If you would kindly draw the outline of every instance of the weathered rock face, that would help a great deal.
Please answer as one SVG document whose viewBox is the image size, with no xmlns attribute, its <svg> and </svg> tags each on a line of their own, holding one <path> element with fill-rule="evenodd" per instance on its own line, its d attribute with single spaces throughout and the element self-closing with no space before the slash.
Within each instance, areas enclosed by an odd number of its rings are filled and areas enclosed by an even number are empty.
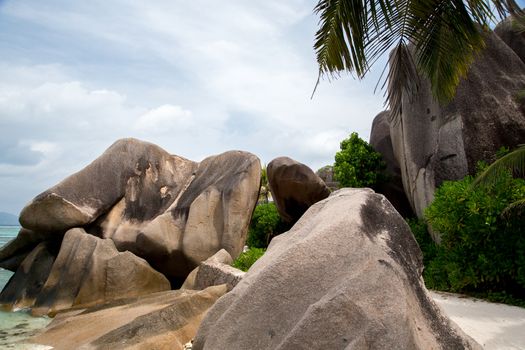
<svg viewBox="0 0 525 350">
<path fill-rule="evenodd" d="M 223 248 L 233 257 L 237 257 L 242 251 L 252 213 L 257 201 L 260 182 L 260 162 L 257 157 L 247 152 L 233 151 L 207 158 L 200 163 L 191 182 L 167 211 L 147 224 L 137 233 L 134 245 L 127 248 L 148 260 L 155 268 L 171 278 L 179 278 L 181 282 L 199 264 Z M 118 242 L 118 231 L 114 234 L 104 235 Z"/>
<path fill-rule="evenodd" d="M 385 171 L 388 176 L 388 182 L 379 184 L 375 190 L 385 196 L 403 217 L 410 217 L 414 215 L 409 202 L 404 191 L 402 180 L 400 167 L 394 155 L 390 133 L 390 123 L 389 121 L 390 115 L 389 111 L 383 111 L 376 116 L 373 122 L 370 137 L 370 144 L 375 150 L 381 154 L 386 164 L 386 169 Z"/>
<path fill-rule="evenodd" d="M 523 62 L 525 62 L 525 34 L 519 30 L 518 26 L 513 22 L 512 18 L 508 17 L 497 25 L 494 30 L 495 33 L 514 51 Z"/>
<path fill-rule="evenodd" d="M 112 207 L 117 206 L 122 209 L 121 215 L 128 220 L 146 221 L 151 219 L 168 208 L 181 191 L 197 165 L 197 163 L 170 154 L 153 144 L 133 139 L 124 139 L 116 142 L 98 158 L 89 165 L 33 199 L 21 212 L 20 221 L 22 226 L 37 232 L 62 233 L 71 228 L 84 226 L 91 223 L 100 216 L 108 212 Z"/>
<path fill-rule="evenodd" d="M 309 167 L 290 158 L 286 157 L 280 157 L 273 160 L 268 164 L 267 169 L 268 180 L 271 193 L 280 215 L 283 220 L 288 223 L 295 223 L 308 208 L 313 204 L 327 197 L 330 193 L 330 191 L 322 179 L 313 172 Z"/>
<path fill-rule="evenodd" d="M 41 243 L 25 258 L 0 294 L 0 304 L 8 305 L 13 309 L 19 309 L 31 307 L 40 293 L 48 277 L 54 262 L 59 248 L 48 242 Z"/>
<path fill-rule="evenodd" d="M 22 228 L 16 237 L 4 245 L 0 250 L 0 267 L 12 271 L 16 271 L 25 258 L 31 253 L 34 248 L 46 239 L 45 235 Z M 59 241 L 57 245 L 61 245 Z"/>
<path fill-rule="evenodd" d="M 340 188 L 340 184 L 335 179 L 333 170 L 333 166 L 329 165 L 327 165 L 316 171 L 316 175 L 323 180 L 327 187 L 332 191 L 334 191 Z"/>
<path fill-rule="evenodd" d="M 231 265 L 233 260 L 229 253 L 225 249 L 221 249 L 221 250 L 203 262 L 190 273 L 185 280 L 180 289 L 191 289 L 196 290 L 196 280 L 197 274 L 200 268 L 203 264 L 207 262 L 211 263 L 215 263 Z"/>
<path fill-rule="evenodd" d="M 230 291 L 241 281 L 245 274 L 246 273 L 229 265 L 217 262 L 204 262 L 199 267 L 196 275 L 194 289 L 201 290 L 213 286 L 225 284 Z"/>
<path fill-rule="evenodd" d="M 202 291 L 171 291 L 156 293 L 141 297 L 134 300 L 116 301 L 91 309 L 68 312 L 58 315 L 53 321 L 43 332 L 29 340 L 33 343 L 53 346 L 55 350 L 84 349 L 152 349 L 161 350 L 165 349 L 174 350 L 183 349 L 183 345 L 193 338 L 202 319 L 213 303 L 227 291 L 226 286 L 215 286 Z"/>
<path fill-rule="evenodd" d="M 442 315 L 425 288 L 421 276 L 423 267 L 421 252 L 408 226 L 387 200 L 369 189 L 344 189 L 333 193 L 330 197 L 312 206 L 290 231 L 273 239 L 265 255 L 254 264 L 239 284 L 212 307 L 203 321 L 196 336 L 193 349 L 467 349 L 482 348 Z"/>
<path fill-rule="evenodd" d="M 152 269 L 146 261 L 129 252 L 119 253 L 111 240 L 104 240 L 88 234 L 83 229 L 70 229 L 65 235 L 56 260 L 49 250 L 46 243 L 42 243 L 27 257 L 9 282 L 0 296 L 1 301 L 10 303 L 16 307 L 32 307 L 33 314 L 38 315 L 46 314 L 69 308 L 75 305 L 86 305 L 99 303 L 110 300 L 141 295 L 170 289 L 169 281 L 160 273 Z"/>
<path fill-rule="evenodd" d="M 525 65 L 511 48 L 504 43 L 495 33 L 489 31 L 486 35 L 486 49 L 477 57 L 465 79 L 461 81 L 454 100 L 446 106 L 441 106 L 432 98 L 428 82 L 423 81 L 415 99 L 403 96 L 402 111 L 398 122 L 390 124 L 393 150 L 400 165 L 405 192 L 417 216 L 421 217 L 424 210 L 433 199 L 435 189 L 445 180 L 456 180 L 476 172 L 476 164 L 479 160 L 492 161 L 497 150 L 503 146 L 512 148 L 525 141 L 525 118 L 515 97 L 525 86 Z"/>
<path fill-rule="evenodd" d="M 210 157 L 198 163 L 173 155 L 152 144 L 133 139 L 125 139 L 116 142 L 99 158 L 85 168 L 38 196 L 23 209 L 20 218 L 22 225 L 32 230 L 14 240 L 7 250 L 0 251 L 0 265 L 14 270 L 36 245 L 43 240 L 61 241 L 64 231 L 74 227 L 83 227 L 88 233 L 112 240 L 119 251 L 127 250 L 145 259 L 156 269 L 164 274 L 176 285 L 180 284 L 192 269 L 222 248 L 235 258 L 242 251 L 249 223 L 257 198 L 260 182 L 260 162 L 256 156 L 247 152 L 233 151 Z"/>
</svg>

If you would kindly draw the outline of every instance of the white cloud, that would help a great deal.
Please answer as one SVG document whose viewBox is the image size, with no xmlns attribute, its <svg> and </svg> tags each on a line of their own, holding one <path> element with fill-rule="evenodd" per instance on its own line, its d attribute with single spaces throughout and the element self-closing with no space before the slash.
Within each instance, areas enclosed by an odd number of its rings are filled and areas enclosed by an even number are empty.
<svg viewBox="0 0 525 350">
<path fill-rule="evenodd" d="M 191 111 L 181 108 L 183 107 L 166 104 L 148 111 L 139 117 L 135 124 L 135 129 L 147 132 L 160 133 L 170 130 L 185 130 L 192 126 L 194 126 L 192 122 L 192 115 Z"/>
<path fill-rule="evenodd" d="M 332 162 L 340 141 L 354 131 L 368 139 L 372 119 L 382 108 L 382 95 L 372 95 L 376 75 L 361 84 L 350 78 L 321 83 L 314 98 L 310 98 L 318 74 L 312 47 L 317 19 L 312 13 L 316 0 L 301 0 L 248 2 L 240 0 L 223 2 L 205 1 L 160 0 L 152 2 L 132 2 L 120 0 L 81 2 L 10 0 L 0 5 L 0 27 L 6 34 L 0 46 L 0 126 L 3 136 L 0 142 L 0 185 L 0 211 L 17 212 L 31 197 L 87 164 L 118 138 L 135 137 L 156 143 L 170 152 L 195 160 L 230 149 L 242 149 L 255 153 L 266 163 L 278 156 L 287 155 L 315 168 Z M 7 187 L 18 193 L 16 198 L 7 194 Z"/>
</svg>

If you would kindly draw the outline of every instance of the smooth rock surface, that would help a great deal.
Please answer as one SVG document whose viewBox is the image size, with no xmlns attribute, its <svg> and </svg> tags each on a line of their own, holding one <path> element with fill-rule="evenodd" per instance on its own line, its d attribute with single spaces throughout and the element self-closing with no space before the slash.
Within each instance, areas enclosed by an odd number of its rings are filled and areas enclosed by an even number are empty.
<svg viewBox="0 0 525 350">
<path fill-rule="evenodd" d="M 136 237 L 136 243 L 131 250 L 138 255 L 145 258 L 155 268 L 163 273 L 171 279 L 178 279 L 182 283 L 188 274 L 203 261 L 210 257 L 223 248 L 235 259 L 242 251 L 246 238 L 251 215 L 257 202 L 261 169 L 259 159 L 253 154 L 240 151 L 230 151 L 219 155 L 208 157 L 199 164 L 194 177 L 170 208 L 142 228 Z M 111 234 L 109 238 L 116 239 Z"/>
<path fill-rule="evenodd" d="M 282 219 L 286 222 L 294 224 L 311 205 L 327 197 L 330 193 L 330 191 L 322 179 L 318 176 L 307 166 L 288 157 L 280 157 L 271 161 L 267 166 L 267 171 L 269 186 L 275 203 Z"/>
<path fill-rule="evenodd" d="M 239 284 L 212 307 L 200 326 L 193 346 L 194 350 L 211 349 L 403 349 L 481 349 L 478 345 L 442 314 L 425 289 L 421 276 L 423 267 L 421 252 L 407 224 L 384 197 L 368 189 L 344 189 L 333 193 L 330 197 L 313 205 L 290 231 L 273 239 L 265 255 L 254 264 Z"/>
<path fill-rule="evenodd" d="M 202 291 L 181 290 L 161 292 L 147 295 L 138 298 L 116 301 L 97 307 L 85 310 L 75 310 L 57 315 L 51 324 L 40 334 L 30 339 L 31 343 L 53 346 L 55 350 L 86 349 L 137 349 L 174 350 L 183 349 L 183 345 L 193 338 L 200 323 L 207 311 L 226 291 L 226 286 L 215 286 Z"/>
<path fill-rule="evenodd" d="M 39 232 L 64 232 L 69 228 L 86 226 L 119 203 L 123 215 L 126 219 L 144 221 L 152 218 L 168 208 L 178 195 L 198 163 L 170 154 L 154 144 L 134 139 L 123 139 L 117 141 L 98 158 L 79 172 L 75 173 L 33 199 L 20 213 L 20 222 L 23 227 Z"/>
<path fill-rule="evenodd" d="M 414 216 L 412 209 L 404 191 L 400 167 L 398 162 L 394 155 L 390 133 L 390 124 L 389 120 L 390 116 L 390 111 L 383 111 L 376 116 L 373 121 L 369 142 L 376 152 L 380 153 L 386 165 L 385 171 L 388 177 L 387 182 L 379 184 L 375 189 L 378 193 L 383 194 L 403 217 L 410 217 Z"/>
<path fill-rule="evenodd" d="M 197 275 L 199 269 L 202 264 L 207 262 L 212 263 L 217 263 L 231 265 L 233 261 L 233 259 L 230 255 L 225 249 L 222 249 L 216 253 L 212 256 L 203 262 L 197 267 L 193 270 L 191 272 L 187 277 L 181 287 L 181 289 L 197 289 L 195 284 Z"/>
<path fill-rule="evenodd" d="M 169 281 L 160 273 L 151 268 L 147 262 L 129 252 L 119 253 L 110 239 L 102 239 L 88 234 L 82 229 L 76 228 L 68 231 L 65 235 L 57 257 L 53 264 L 48 277 L 31 307 L 33 315 L 53 314 L 60 310 L 64 310 L 76 305 L 90 305 L 99 304 L 109 300 L 137 296 L 171 289 Z"/>
<path fill-rule="evenodd" d="M 404 189 L 408 199 L 417 216 L 422 218 L 424 210 L 433 200 L 435 190 L 444 180 L 457 180 L 476 172 L 476 163 L 481 160 L 490 162 L 494 160 L 496 151 L 503 146 L 513 148 L 525 140 L 525 117 L 515 96 L 525 88 L 525 65 L 511 48 L 497 35 L 492 32 L 486 32 L 486 49 L 479 54 L 472 65 L 466 78 L 460 82 L 455 98 L 446 106 L 439 105 L 432 97 L 428 81 L 423 80 L 417 94 L 413 99 L 405 95 L 402 102 L 402 112 L 398 121 L 390 124 L 393 150 L 401 170 Z"/>
</svg>

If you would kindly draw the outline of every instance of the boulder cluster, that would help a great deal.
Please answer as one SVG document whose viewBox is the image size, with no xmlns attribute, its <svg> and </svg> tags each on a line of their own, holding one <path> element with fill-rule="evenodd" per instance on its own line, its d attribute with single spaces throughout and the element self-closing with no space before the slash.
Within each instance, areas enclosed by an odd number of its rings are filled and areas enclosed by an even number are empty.
<svg viewBox="0 0 525 350">
<path fill-rule="evenodd" d="M 470 68 L 466 78 L 459 83 L 454 100 L 445 105 L 438 103 L 432 96 L 429 82 L 421 77 L 419 87 L 416 96 L 404 96 L 402 102 L 402 110 L 395 113 L 388 111 L 380 113 L 374 120 L 370 137 L 371 144 L 383 155 L 392 179 L 384 193 L 400 212 L 405 212 L 411 208 L 418 217 L 422 217 L 424 210 L 433 200 L 435 189 L 445 181 L 461 179 L 467 175 L 475 174 L 478 161 L 493 162 L 496 154 L 501 147 L 514 148 L 525 141 L 525 100 L 522 96 L 525 91 L 525 37 L 514 29 L 509 18 L 498 25 L 495 30 L 485 32 L 485 48 L 476 58 Z"/>
<path fill-rule="evenodd" d="M 0 250 L 0 266 L 16 272 L 0 296 L 0 303 L 9 305 L 13 308 L 32 308 L 33 314 L 48 314 L 79 305 L 90 305 L 110 300 L 167 290 L 181 285 L 189 273 L 203 261 L 223 248 L 232 257 L 238 256 L 243 248 L 251 215 L 257 200 L 261 168 L 259 158 L 247 152 L 233 151 L 209 157 L 198 163 L 168 153 L 155 145 L 133 139 L 124 139 L 116 142 L 101 156 L 86 167 L 34 198 L 20 213 L 20 222 L 23 227 L 18 236 Z"/>
<path fill-rule="evenodd" d="M 287 157 L 275 158 L 267 167 L 268 182 L 278 213 L 291 229 L 273 239 L 264 255 L 245 274 L 230 265 L 243 250 L 250 220 L 259 196 L 261 173 L 260 159 L 248 152 L 230 151 L 195 162 L 169 153 L 152 144 L 133 139 L 119 140 L 90 165 L 34 198 L 20 213 L 21 230 L 16 238 L 0 249 L 0 267 L 16 272 L 0 294 L 0 303 L 13 309 L 30 308 L 34 314 L 56 316 L 47 328 L 29 341 L 59 349 L 195 349 L 482 349 L 479 345 L 446 317 L 431 298 L 422 279 L 422 254 L 403 216 L 422 214 L 440 183 L 474 173 L 478 160 L 490 161 L 500 146 L 513 147 L 525 140 L 525 102 L 518 98 L 525 89 L 525 38 L 513 32 L 512 26 L 507 20 L 486 35 L 486 49 L 477 57 L 467 77 L 459 85 L 455 99 L 445 106 L 433 100 L 428 82 L 422 78 L 417 96 L 403 96 L 402 111 L 380 113 L 374 120 L 370 143 L 384 157 L 391 180 L 378 189 L 337 189 L 331 169 L 325 168 L 316 175 L 308 166 Z"/>
</svg>

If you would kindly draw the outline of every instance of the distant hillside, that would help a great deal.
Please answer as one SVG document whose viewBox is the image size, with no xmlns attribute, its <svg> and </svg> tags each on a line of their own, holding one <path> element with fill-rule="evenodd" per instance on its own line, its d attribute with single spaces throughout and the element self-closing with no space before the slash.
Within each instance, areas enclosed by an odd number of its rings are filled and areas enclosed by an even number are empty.
<svg viewBox="0 0 525 350">
<path fill-rule="evenodd" d="M 9 213 L 1 212 L 0 213 L 0 226 L 19 226 L 19 224 L 18 217 L 15 215 Z"/>
</svg>

